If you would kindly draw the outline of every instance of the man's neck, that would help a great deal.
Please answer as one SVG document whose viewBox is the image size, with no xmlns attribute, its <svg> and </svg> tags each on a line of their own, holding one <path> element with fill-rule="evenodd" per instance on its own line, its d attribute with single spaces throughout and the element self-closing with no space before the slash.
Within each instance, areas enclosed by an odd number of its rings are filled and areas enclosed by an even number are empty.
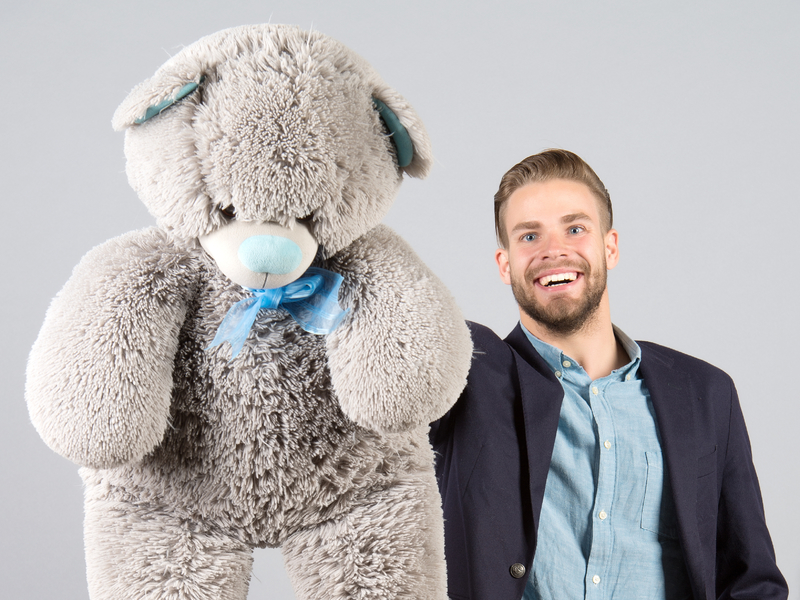
<svg viewBox="0 0 800 600">
<path fill-rule="evenodd" d="M 613 371 L 630 362 L 630 357 L 616 338 L 611 321 L 607 293 L 592 317 L 577 331 L 567 334 L 554 333 L 520 310 L 522 324 L 536 337 L 562 351 L 580 364 L 592 380 L 607 376 Z"/>
</svg>

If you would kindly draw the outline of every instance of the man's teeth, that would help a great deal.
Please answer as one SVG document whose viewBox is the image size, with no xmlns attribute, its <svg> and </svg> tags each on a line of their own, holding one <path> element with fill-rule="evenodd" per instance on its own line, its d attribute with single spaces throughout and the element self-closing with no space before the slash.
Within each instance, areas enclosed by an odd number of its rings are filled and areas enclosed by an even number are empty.
<svg viewBox="0 0 800 600">
<path fill-rule="evenodd" d="M 561 273 L 545 276 L 539 279 L 539 283 L 543 286 L 550 286 L 561 285 L 572 282 L 577 279 L 577 273 L 573 272 L 568 272 L 564 273 Z"/>
</svg>

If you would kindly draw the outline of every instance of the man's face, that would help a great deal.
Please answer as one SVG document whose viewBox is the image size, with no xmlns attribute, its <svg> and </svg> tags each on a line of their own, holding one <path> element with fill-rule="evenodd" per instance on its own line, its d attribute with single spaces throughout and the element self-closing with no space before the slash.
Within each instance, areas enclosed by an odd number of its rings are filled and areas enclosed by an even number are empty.
<svg viewBox="0 0 800 600">
<path fill-rule="evenodd" d="M 556 334 L 569 334 L 579 330 L 592 319 L 606 295 L 606 271 L 615 266 L 618 260 L 617 235 L 616 230 L 602 231 L 598 201 L 586 185 L 575 181 L 556 179 L 550 181 L 531 183 L 516 190 L 508 199 L 502 224 L 508 236 L 507 249 L 497 249 L 496 258 L 502 280 L 510 285 L 521 310 L 535 322 Z"/>
</svg>

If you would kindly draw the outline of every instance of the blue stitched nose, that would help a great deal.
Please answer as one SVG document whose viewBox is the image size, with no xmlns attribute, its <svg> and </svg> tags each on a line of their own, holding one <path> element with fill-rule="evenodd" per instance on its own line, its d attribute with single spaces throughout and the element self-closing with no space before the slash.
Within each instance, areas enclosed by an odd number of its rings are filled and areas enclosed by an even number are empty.
<svg viewBox="0 0 800 600">
<path fill-rule="evenodd" d="M 302 260 L 302 252 L 299 246 L 292 240 L 281 236 L 260 235 L 247 238 L 239 247 L 238 255 L 243 265 L 252 271 L 262 273 L 287 274 L 297 269 Z"/>
</svg>

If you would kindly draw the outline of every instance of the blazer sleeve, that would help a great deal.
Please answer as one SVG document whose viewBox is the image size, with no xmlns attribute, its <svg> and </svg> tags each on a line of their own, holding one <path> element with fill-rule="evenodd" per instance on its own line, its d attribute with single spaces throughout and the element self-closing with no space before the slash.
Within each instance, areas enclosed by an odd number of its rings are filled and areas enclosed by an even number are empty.
<svg viewBox="0 0 800 600">
<path fill-rule="evenodd" d="M 747 598 L 757 598 L 761 600 L 786 600 L 788 596 L 788 586 L 777 566 L 773 547 L 766 523 L 759 485 L 752 459 L 750 443 L 735 387 L 730 381 L 730 416 L 728 438 L 721 481 L 717 526 L 716 597 L 721 600 L 731 600 Z"/>
</svg>

